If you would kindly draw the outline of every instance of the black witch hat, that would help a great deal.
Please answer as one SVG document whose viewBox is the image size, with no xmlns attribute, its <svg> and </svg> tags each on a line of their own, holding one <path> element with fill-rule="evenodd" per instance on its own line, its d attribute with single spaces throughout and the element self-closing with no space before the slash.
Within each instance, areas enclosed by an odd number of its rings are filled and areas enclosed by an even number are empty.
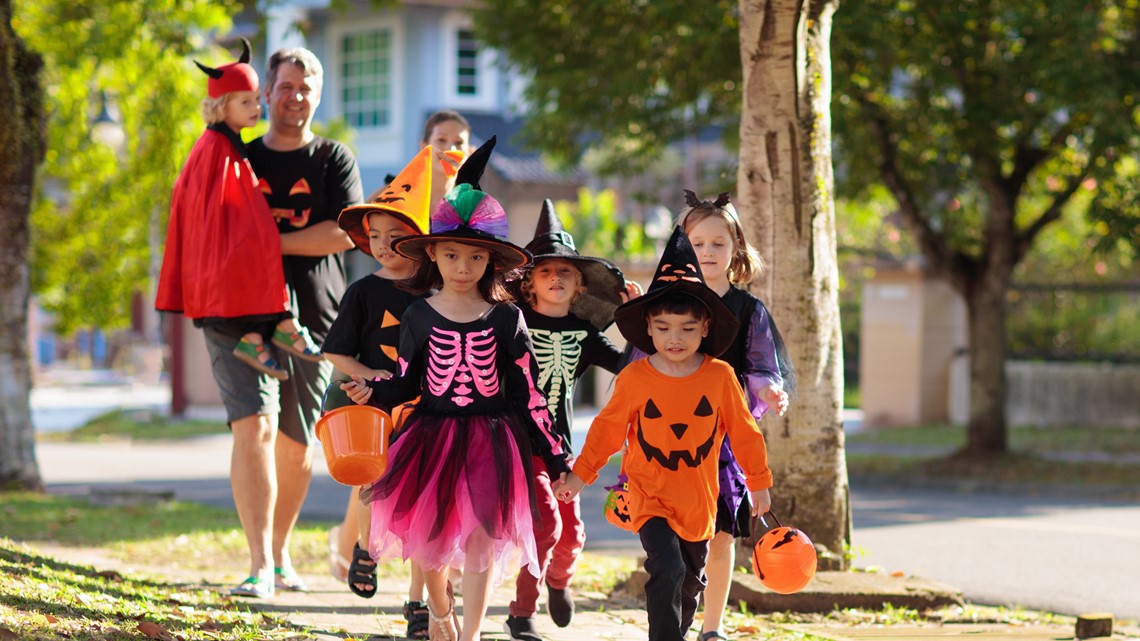
<svg viewBox="0 0 1140 641">
<path fill-rule="evenodd" d="M 572 263 L 582 274 L 585 291 L 577 297 L 571 307 L 571 312 L 602 331 L 612 323 L 614 311 L 622 302 L 621 296 L 625 286 L 625 277 L 619 267 L 601 258 L 580 255 L 576 249 L 574 239 L 564 228 L 551 200 L 545 199 L 539 216 L 534 236 L 525 248 L 533 254 L 535 267 L 544 259 L 561 259 Z M 513 281 L 512 289 L 516 288 L 519 281 Z"/>
<path fill-rule="evenodd" d="M 701 343 L 700 352 L 716 357 L 729 348 L 735 339 L 740 324 L 736 316 L 717 294 L 705 284 L 697 256 L 683 229 L 678 225 L 667 243 L 652 281 L 645 294 L 618 307 L 615 312 L 615 320 L 621 333 L 633 346 L 651 355 L 657 351 L 647 331 L 647 321 L 644 316 L 646 305 L 668 294 L 681 293 L 698 299 L 710 312 L 711 320 L 708 334 Z"/>
<path fill-rule="evenodd" d="M 426 246 L 432 243 L 450 241 L 482 247 L 492 252 L 495 257 L 495 270 L 511 270 L 530 263 L 532 254 L 506 240 L 510 229 L 505 211 L 498 201 L 479 189 L 479 183 L 497 139 L 493 136 L 472 153 L 458 170 L 455 187 L 447 193 L 431 216 L 430 224 L 431 234 L 405 237 L 393 242 L 392 249 L 406 257 L 418 260 L 426 258 Z"/>
</svg>

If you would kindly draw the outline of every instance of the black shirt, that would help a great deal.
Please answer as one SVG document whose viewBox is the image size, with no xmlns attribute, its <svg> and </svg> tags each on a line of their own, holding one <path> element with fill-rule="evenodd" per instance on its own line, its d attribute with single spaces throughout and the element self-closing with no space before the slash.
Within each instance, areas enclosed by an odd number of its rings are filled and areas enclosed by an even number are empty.
<svg viewBox="0 0 1140 641">
<path fill-rule="evenodd" d="M 521 306 L 539 366 L 537 386 L 545 394 L 556 431 L 567 451 L 571 451 L 571 440 L 573 387 L 591 365 L 597 365 L 610 372 L 617 373 L 622 352 L 592 324 L 572 314 L 562 317 L 548 317 L 525 306 Z"/>
<path fill-rule="evenodd" d="M 397 351 L 399 346 L 400 320 L 408 306 L 420 296 L 410 293 L 395 286 L 394 282 L 370 273 L 349 286 L 340 304 L 339 314 L 329 330 L 322 347 L 323 352 L 354 357 L 362 364 L 373 369 L 382 369 L 397 374 Z"/>
<path fill-rule="evenodd" d="M 324 221 L 336 221 L 342 208 L 363 202 L 362 184 L 356 161 L 350 150 L 339 142 L 316 136 L 309 144 L 296 150 L 282 152 L 269 149 L 260 137 L 248 145 L 249 159 L 254 170 L 261 179 L 263 190 L 282 234 L 294 232 Z M 290 306 L 299 323 L 307 327 L 316 342 L 321 343 L 337 315 L 338 306 L 347 286 L 342 251 L 326 256 L 283 256 L 284 275 L 290 296 Z"/>
</svg>

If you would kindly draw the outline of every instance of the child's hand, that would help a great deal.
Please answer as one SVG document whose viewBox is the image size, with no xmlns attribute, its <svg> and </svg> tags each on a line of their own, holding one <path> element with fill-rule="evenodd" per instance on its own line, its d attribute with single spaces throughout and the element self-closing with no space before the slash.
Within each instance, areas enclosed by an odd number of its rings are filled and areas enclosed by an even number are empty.
<svg viewBox="0 0 1140 641">
<path fill-rule="evenodd" d="M 769 489 L 750 491 L 751 503 L 752 501 L 751 516 L 756 517 L 762 515 L 769 511 L 771 507 L 771 499 Z"/>
<path fill-rule="evenodd" d="M 635 281 L 625 281 L 624 291 L 621 294 L 621 298 L 623 303 L 641 296 L 644 292 L 641 285 Z"/>
<path fill-rule="evenodd" d="M 578 495 L 585 485 L 584 481 L 575 474 L 571 472 L 563 481 L 561 477 L 552 488 L 555 497 L 565 503 L 571 502 L 574 497 Z"/>
<path fill-rule="evenodd" d="M 342 383 L 340 387 L 354 403 L 363 405 L 367 403 L 371 396 L 373 391 L 367 384 L 364 378 L 353 374 L 351 382 Z"/>
<path fill-rule="evenodd" d="M 787 393 L 783 390 L 781 386 L 774 384 L 770 384 L 761 390 L 762 399 L 777 416 L 783 416 L 787 411 L 789 404 L 789 398 Z"/>
</svg>

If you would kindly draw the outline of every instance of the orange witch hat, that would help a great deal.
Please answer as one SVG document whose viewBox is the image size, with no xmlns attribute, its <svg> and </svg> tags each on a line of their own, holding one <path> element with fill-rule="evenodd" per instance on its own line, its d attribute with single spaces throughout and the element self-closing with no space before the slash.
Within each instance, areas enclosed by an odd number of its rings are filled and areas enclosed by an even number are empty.
<svg viewBox="0 0 1140 641">
<path fill-rule="evenodd" d="M 370 255 L 367 227 L 367 216 L 374 213 L 389 214 L 409 225 L 416 234 L 426 234 L 429 230 L 431 195 L 431 166 L 433 151 L 430 145 L 424 147 L 384 189 L 374 196 L 370 202 L 345 208 L 338 217 L 338 225 L 348 233 L 358 249 Z"/>
</svg>

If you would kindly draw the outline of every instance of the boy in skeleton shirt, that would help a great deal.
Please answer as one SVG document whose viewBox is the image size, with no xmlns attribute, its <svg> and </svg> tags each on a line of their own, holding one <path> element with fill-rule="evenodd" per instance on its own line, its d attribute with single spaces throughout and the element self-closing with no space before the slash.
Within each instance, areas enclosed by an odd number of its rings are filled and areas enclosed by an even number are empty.
<svg viewBox="0 0 1140 641">
<path fill-rule="evenodd" d="M 533 240 L 525 248 L 534 255 L 533 267 L 523 269 L 511 284 L 524 316 L 539 366 L 537 385 L 546 395 L 556 434 L 561 438 L 563 450 L 571 451 L 572 402 L 573 386 L 592 364 L 617 373 L 622 354 L 601 332 L 613 322 L 613 312 L 624 299 L 640 295 L 640 285 L 626 282 L 620 269 L 603 259 L 578 255 L 572 236 L 564 230 L 550 200 L 544 201 Z M 534 529 L 542 576 L 538 578 L 523 570 L 516 580 L 516 596 L 510 605 L 505 629 L 513 640 L 541 641 L 533 622 L 543 578 L 548 590 L 548 612 L 559 627 L 568 626 L 574 609 L 569 587 L 585 538 L 578 500 L 561 504 L 551 492 L 551 479 L 540 457 L 532 460 L 540 518 Z"/>
<path fill-rule="evenodd" d="M 650 580 L 645 584 L 650 641 L 682 641 L 691 625 L 705 581 L 704 569 L 713 528 L 719 491 L 718 452 L 726 434 L 730 436 L 751 495 L 753 516 L 769 510 L 772 480 L 764 441 L 730 365 L 715 358 L 731 345 L 740 326 L 733 311 L 705 284 L 696 254 L 680 226 L 673 233 L 646 294 L 619 307 L 614 316 L 623 336 L 635 347 L 651 355 L 624 368 L 615 383 L 613 395 L 591 425 L 582 451 L 565 483 L 554 487 L 555 496 L 564 501 L 572 500 L 626 442 L 630 445 L 622 466 L 629 479 L 628 500 L 633 530 L 638 533 L 647 556 L 645 566 Z"/>
</svg>

